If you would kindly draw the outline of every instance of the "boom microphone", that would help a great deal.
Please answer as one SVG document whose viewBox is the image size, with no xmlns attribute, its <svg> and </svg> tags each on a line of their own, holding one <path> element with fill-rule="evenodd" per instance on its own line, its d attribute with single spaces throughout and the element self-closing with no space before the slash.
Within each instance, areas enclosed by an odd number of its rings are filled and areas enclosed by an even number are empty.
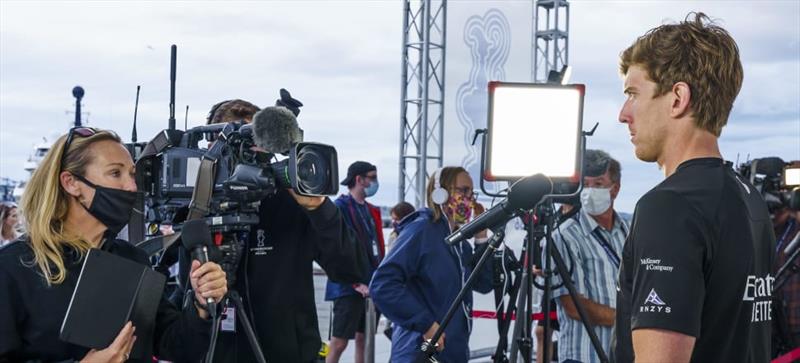
<svg viewBox="0 0 800 363">
<path fill-rule="evenodd" d="M 212 245 L 211 236 L 208 225 L 204 219 L 193 219 L 185 222 L 182 229 L 181 236 L 183 247 L 190 251 L 193 260 L 197 260 L 202 264 L 209 262 L 208 253 L 208 247 Z M 216 304 L 212 298 L 208 297 L 206 300 L 209 312 L 213 315 L 216 313 Z"/>
<path fill-rule="evenodd" d="M 259 147 L 264 149 L 268 152 L 285 154 L 288 153 L 292 145 L 302 141 L 302 133 L 298 125 L 295 115 L 288 109 L 284 107 L 275 106 L 265 108 L 254 115 L 252 124 L 253 138 L 254 143 Z"/>
<path fill-rule="evenodd" d="M 450 245 L 463 241 L 471 237 L 480 231 L 500 225 L 517 216 L 526 210 L 533 209 L 545 195 L 552 193 L 553 187 L 552 181 L 547 177 L 542 174 L 537 174 L 519 180 L 511 186 L 507 197 L 497 205 L 487 210 L 470 222 L 466 224 L 450 235 L 444 240 Z"/>
</svg>

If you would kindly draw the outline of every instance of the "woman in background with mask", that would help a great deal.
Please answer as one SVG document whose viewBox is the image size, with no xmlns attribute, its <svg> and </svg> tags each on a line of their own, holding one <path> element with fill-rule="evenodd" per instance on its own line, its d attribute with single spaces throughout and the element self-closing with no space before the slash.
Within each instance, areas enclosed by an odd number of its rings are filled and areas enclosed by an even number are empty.
<svg viewBox="0 0 800 363">
<path fill-rule="evenodd" d="M 9 202 L 2 202 L 0 205 L 0 248 L 18 238 L 20 234 L 18 230 L 19 224 L 18 209 L 16 204 Z"/>
<path fill-rule="evenodd" d="M 398 227 L 399 235 L 394 246 L 377 270 L 370 285 L 370 291 L 377 306 L 394 324 L 391 359 L 393 363 L 415 362 L 422 342 L 432 338 L 446 312 L 472 271 L 473 255 L 479 255 L 486 249 L 486 231 L 476 236 L 476 250 L 466 241 L 449 247 L 444 238 L 485 210 L 483 206 L 476 202 L 471 177 L 462 167 L 446 167 L 436 171 L 429 182 L 427 190 L 427 203 L 429 208 L 423 208 L 407 216 Z M 437 343 L 439 351 L 436 356 L 441 362 L 466 362 L 469 358 L 469 337 L 471 329 L 472 296 L 469 292 Z M 486 264 L 471 288 L 485 294 L 492 289 L 491 264 Z"/>
<path fill-rule="evenodd" d="M 136 331 L 136 327 L 128 322 L 109 346 L 101 350 L 90 349 L 60 341 L 59 332 L 79 276 L 84 259 L 90 249 L 95 248 L 150 266 L 147 254 L 128 243 L 114 238 L 129 220 L 137 196 L 133 163 L 130 155 L 117 135 L 109 131 L 77 127 L 57 140 L 29 181 L 21 206 L 27 226 L 26 236 L 0 250 L 0 362 L 43 361 L 123 362 L 127 360 L 138 335 L 150 333 Z M 208 344 L 211 324 L 208 313 L 204 310 L 207 296 L 219 301 L 227 291 L 225 275 L 220 266 L 212 262 L 203 264 L 193 261 L 191 282 L 195 295 L 195 303 L 181 312 L 162 297 L 158 310 L 152 338 L 154 352 L 161 359 L 186 361 L 201 359 Z"/>
</svg>

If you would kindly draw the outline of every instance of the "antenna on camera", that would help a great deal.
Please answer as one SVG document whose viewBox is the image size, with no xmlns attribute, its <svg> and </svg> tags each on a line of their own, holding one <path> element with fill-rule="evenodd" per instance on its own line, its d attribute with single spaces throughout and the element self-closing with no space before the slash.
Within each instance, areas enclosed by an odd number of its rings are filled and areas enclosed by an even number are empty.
<svg viewBox="0 0 800 363">
<path fill-rule="evenodd" d="M 171 58 L 170 81 L 170 96 L 169 111 L 168 130 L 175 130 L 176 126 L 175 125 L 176 122 L 175 117 L 175 93 L 176 71 L 177 46 L 173 44 L 171 47 Z"/>
<path fill-rule="evenodd" d="M 131 140 L 132 144 L 137 142 L 137 121 L 138 107 L 140 91 L 140 85 L 137 85 L 136 93 L 135 108 L 134 110 L 133 125 Z"/>
<path fill-rule="evenodd" d="M 75 86 L 72 90 L 73 95 L 76 100 L 75 111 L 75 116 L 74 127 L 78 127 L 82 126 L 81 117 L 81 101 L 85 93 L 84 89 L 80 86 Z"/>
</svg>

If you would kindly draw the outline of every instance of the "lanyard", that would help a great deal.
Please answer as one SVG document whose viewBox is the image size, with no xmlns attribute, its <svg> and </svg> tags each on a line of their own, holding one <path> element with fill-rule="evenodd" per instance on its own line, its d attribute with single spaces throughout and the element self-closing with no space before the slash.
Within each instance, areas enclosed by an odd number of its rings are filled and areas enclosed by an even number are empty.
<svg viewBox="0 0 800 363">
<path fill-rule="evenodd" d="M 592 235 L 596 238 L 605 251 L 609 257 L 611 261 L 615 266 L 618 270 L 620 267 L 620 259 L 616 253 L 613 248 L 603 235 L 596 229 L 592 231 Z"/>
<path fill-rule="evenodd" d="M 789 234 L 794 228 L 795 223 L 795 219 L 790 219 L 786 227 L 784 232 L 779 240 L 778 240 L 776 248 L 776 253 L 779 253 L 782 246 L 785 241 L 786 238 Z"/>
<path fill-rule="evenodd" d="M 365 217 L 361 207 L 352 199 L 350 199 L 347 204 L 349 213 L 355 230 L 358 237 L 362 242 L 367 244 L 367 248 L 371 251 L 369 258 L 373 267 L 377 267 L 380 261 L 380 252 L 378 251 L 377 240 L 377 234 L 371 214 L 368 212 L 369 217 Z"/>
</svg>

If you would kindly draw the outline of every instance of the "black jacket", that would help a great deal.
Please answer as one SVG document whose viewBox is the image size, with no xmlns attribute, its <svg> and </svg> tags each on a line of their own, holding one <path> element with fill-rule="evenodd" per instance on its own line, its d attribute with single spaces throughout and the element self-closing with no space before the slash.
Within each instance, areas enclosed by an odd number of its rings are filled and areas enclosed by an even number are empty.
<svg viewBox="0 0 800 363">
<path fill-rule="evenodd" d="M 65 249 L 67 274 L 64 283 L 48 287 L 37 266 L 30 263 L 33 259 L 33 253 L 28 242 L 24 240 L 19 240 L 0 249 L 0 362 L 11 362 L 32 361 L 51 362 L 82 359 L 88 352 L 87 348 L 64 342 L 59 339 L 59 332 L 79 276 L 83 261 L 73 250 Z M 153 349 L 158 358 L 179 361 L 189 361 L 202 359 L 208 346 L 211 323 L 200 318 L 194 308 L 182 312 L 162 297 L 157 313 Z M 121 240 L 111 240 L 103 244 L 103 249 L 110 253 L 150 266 L 145 252 Z"/>
<path fill-rule="evenodd" d="M 321 343 L 315 304 L 312 261 L 316 261 L 326 272 L 329 279 L 346 283 L 354 283 L 363 279 L 360 266 L 366 263 L 366 255 L 356 242 L 345 225 L 338 208 L 328 199 L 315 211 L 306 211 L 287 192 L 281 189 L 278 193 L 263 200 L 260 209 L 260 224 L 254 227 L 247 242 L 238 270 L 235 288 L 242 296 L 266 359 L 270 362 L 309 362 L 316 359 Z M 236 333 L 221 331 L 216 349 L 215 362 L 251 362 L 255 360 L 241 325 L 237 322 Z"/>
</svg>

